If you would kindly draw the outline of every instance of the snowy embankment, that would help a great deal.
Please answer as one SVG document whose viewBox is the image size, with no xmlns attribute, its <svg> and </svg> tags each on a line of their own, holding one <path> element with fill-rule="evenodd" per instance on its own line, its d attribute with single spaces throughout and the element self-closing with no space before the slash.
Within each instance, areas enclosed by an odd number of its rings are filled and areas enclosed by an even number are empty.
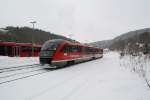
<svg viewBox="0 0 150 100">
<path fill-rule="evenodd" d="M 0 84 L 0 99 L 3 100 L 150 100 L 150 90 L 148 89 L 144 80 L 136 74 L 128 70 L 124 67 L 120 66 L 120 61 L 118 53 L 114 53 L 110 52 L 112 53 L 105 54 L 103 58 L 75 65 L 61 69 L 51 71 L 47 73 L 36 76 L 15 81 L 5 84 Z M 38 60 L 34 60 L 34 63 L 38 63 Z M 19 63 L 19 60 L 16 60 L 16 63 Z"/>
<path fill-rule="evenodd" d="M 150 56 L 148 55 L 143 55 L 137 56 L 127 55 L 123 57 L 121 57 L 120 62 L 120 66 L 125 68 L 131 71 L 132 72 L 134 72 L 138 74 L 139 76 L 139 77 L 143 78 L 146 82 L 148 87 L 150 88 Z"/>
<path fill-rule="evenodd" d="M 19 66 L 28 65 L 35 64 L 39 64 L 39 58 L 37 57 L 14 57 L 0 56 L 0 68 L 5 68 Z"/>
</svg>

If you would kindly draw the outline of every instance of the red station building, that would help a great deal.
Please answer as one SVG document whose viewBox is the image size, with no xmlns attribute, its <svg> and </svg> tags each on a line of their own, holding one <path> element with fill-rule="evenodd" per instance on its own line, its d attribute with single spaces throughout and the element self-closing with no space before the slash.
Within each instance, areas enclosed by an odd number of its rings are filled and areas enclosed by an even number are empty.
<svg viewBox="0 0 150 100">
<path fill-rule="evenodd" d="M 24 57 L 30 57 L 35 56 L 33 57 L 39 56 L 40 51 L 41 47 L 41 45 L 37 45 L 37 44 L 32 45 L 31 43 L 22 43 L 8 42 L 1 42 L 0 40 L 0 56 L 8 56 L 15 57 L 13 56 Z"/>
</svg>

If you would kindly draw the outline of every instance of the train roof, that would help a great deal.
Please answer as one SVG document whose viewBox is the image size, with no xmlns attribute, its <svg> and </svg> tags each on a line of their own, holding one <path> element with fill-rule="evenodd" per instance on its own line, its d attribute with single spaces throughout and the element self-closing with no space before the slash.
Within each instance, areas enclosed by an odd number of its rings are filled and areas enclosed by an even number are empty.
<svg viewBox="0 0 150 100">
<path fill-rule="evenodd" d="M 57 42 L 55 43 L 65 42 L 71 44 L 81 44 L 78 42 L 65 40 L 63 39 L 51 39 L 53 40 L 49 40 L 45 42 Z"/>
<path fill-rule="evenodd" d="M 63 39 L 54 39 L 46 41 L 46 43 L 54 42 L 57 43 L 61 43 L 61 42 L 70 44 L 71 45 L 77 45 L 87 47 L 98 49 L 101 49 L 99 47 L 91 46 L 93 45 L 82 44 L 78 42 L 65 40 Z"/>
<path fill-rule="evenodd" d="M 59 39 L 54 39 L 46 41 L 47 42 L 63 42 L 67 40 Z"/>
</svg>

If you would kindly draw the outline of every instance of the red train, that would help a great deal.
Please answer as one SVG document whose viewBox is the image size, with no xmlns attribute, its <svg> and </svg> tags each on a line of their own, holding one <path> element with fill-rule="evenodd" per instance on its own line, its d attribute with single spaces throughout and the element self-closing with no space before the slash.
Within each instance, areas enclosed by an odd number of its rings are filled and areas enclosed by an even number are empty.
<svg viewBox="0 0 150 100">
<path fill-rule="evenodd" d="M 0 42 L 0 55 L 3 56 L 9 56 L 14 57 L 15 56 L 24 57 L 39 56 L 40 51 L 41 47 L 41 45 L 33 45 L 33 46 L 32 48 L 32 44 L 30 43 L 22 43 L 8 42 Z M 31 49 L 33 48 L 33 50 Z"/>
<path fill-rule="evenodd" d="M 53 67 L 62 67 L 68 65 L 72 65 L 72 64 L 81 62 L 103 57 L 103 49 L 98 48 L 82 44 L 74 42 L 70 42 L 65 40 L 60 39 L 56 39 L 54 40 L 50 40 L 44 43 L 44 44 L 41 49 L 40 56 L 40 62 L 42 65 L 47 64 L 51 65 Z"/>
</svg>

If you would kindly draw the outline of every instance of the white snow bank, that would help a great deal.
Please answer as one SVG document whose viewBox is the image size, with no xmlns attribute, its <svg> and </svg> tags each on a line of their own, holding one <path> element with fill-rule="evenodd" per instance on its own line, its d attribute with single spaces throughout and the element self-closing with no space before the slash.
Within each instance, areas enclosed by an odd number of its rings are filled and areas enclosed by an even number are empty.
<svg viewBox="0 0 150 100">
<path fill-rule="evenodd" d="M 37 57 L 14 57 L 0 56 L 0 68 L 7 68 L 5 67 L 9 68 L 8 67 L 20 66 L 24 65 L 37 64 L 39 63 L 39 58 Z"/>
<path fill-rule="evenodd" d="M 150 57 L 147 55 L 135 56 L 127 55 L 123 57 L 120 59 L 120 66 L 125 68 L 133 72 L 136 72 L 139 76 L 140 77 L 141 77 L 146 80 L 146 81 L 149 85 L 147 85 L 150 87 L 149 84 L 150 85 Z"/>
</svg>

